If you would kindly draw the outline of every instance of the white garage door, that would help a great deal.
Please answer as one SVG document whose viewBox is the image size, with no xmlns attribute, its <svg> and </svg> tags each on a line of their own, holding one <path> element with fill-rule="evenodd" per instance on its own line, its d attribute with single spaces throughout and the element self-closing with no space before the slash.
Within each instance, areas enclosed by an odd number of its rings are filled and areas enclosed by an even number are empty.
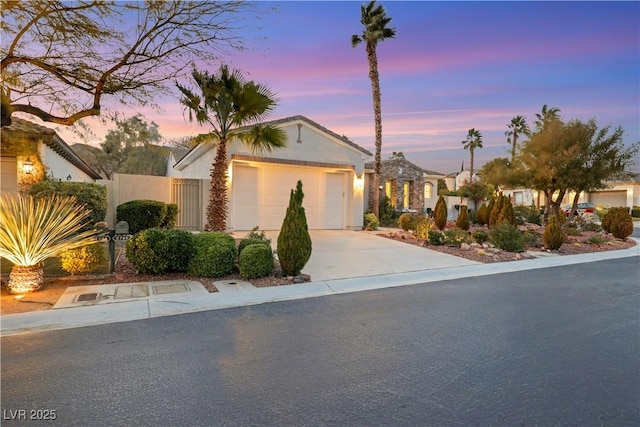
<svg viewBox="0 0 640 427">
<path fill-rule="evenodd" d="M 8 192 L 18 192 L 17 169 L 17 162 L 15 157 L 2 157 L 0 165 L 0 176 L 1 190 L 3 193 Z"/>
<path fill-rule="evenodd" d="M 604 191 L 598 192 L 590 193 L 589 197 L 589 201 L 597 206 L 612 207 L 626 206 L 627 202 L 627 195 L 626 191 Z"/>
<path fill-rule="evenodd" d="M 302 180 L 304 197 L 303 203 L 309 229 L 342 229 L 343 224 L 345 173 L 332 173 L 316 168 L 294 167 L 267 165 L 257 167 L 235 164 L 232 179 L 232 216 L 231 221 L 235 230 L 249 230 L 256 226 L 263 230 L 280 230 L 289 203 L 290 191 L 294 189 L 298 180 Z"/>
</svg>

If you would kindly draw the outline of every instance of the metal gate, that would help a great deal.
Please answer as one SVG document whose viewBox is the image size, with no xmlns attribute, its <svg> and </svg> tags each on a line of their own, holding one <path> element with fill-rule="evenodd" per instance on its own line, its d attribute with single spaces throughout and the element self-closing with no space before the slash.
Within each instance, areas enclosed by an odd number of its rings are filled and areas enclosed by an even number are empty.
<svg viewBox="0 0 640 427">
<path fill-rule="evenodd" d="M 172 203 L 178 204 L 179 212 L 176 227 L 178 229 L 194 231 L 200 231 L 201 225 L 201 214 L 202 210 L 201 195 L 201 180 L 195 179 L 190 179 L 172 178 Z"/>
</svg>

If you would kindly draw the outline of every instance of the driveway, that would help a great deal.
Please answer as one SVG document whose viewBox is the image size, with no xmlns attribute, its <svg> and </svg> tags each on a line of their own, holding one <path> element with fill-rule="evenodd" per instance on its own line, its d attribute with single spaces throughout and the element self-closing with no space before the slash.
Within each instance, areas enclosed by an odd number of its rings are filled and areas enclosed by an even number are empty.
<svg viewBox="0 0 640 427">
<path fill-rule="evenodd" d="M 310 230 L 313 248 L 311 258 L 302 272 L 310 275 L 313 281 L 320 281 L 408 272 L 446 268 L 478 264 L 480 263 L 381 237 L 373 232 L 341 230 Z M 266 231 L 267 236 L 272 239 L 272 246 L 276 250 L 279 231 Z M 242 232 L 237 235 L 243 236 Z"/>
</svg>

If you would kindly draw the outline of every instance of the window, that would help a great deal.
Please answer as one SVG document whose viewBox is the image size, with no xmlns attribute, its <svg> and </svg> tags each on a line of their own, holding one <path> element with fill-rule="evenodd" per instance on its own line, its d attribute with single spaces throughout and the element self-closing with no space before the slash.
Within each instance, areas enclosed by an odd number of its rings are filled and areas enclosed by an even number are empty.
<svg viewBox="0 0 640 427">
<path fill-rule="evenodd" d="M 405 182 L 403 186 L 403 208 L 405 209 L 409 209 L 409 202 L 410 188 L 410 184 L 409 182 Z"/>
<path fill-rule="evenodd" d="M 426 182 L 424 186 L 424 198 L 425 200 L 430 199 L 432 198 L 432 194 L 433 186 L 431 183 L 427 182 Z"/>
<path fill-rule="evenodd" d="M 387 181 L 385 183 L 385 195 L 389 200 L 391 197 L 391 182 Z"/>
</svg>

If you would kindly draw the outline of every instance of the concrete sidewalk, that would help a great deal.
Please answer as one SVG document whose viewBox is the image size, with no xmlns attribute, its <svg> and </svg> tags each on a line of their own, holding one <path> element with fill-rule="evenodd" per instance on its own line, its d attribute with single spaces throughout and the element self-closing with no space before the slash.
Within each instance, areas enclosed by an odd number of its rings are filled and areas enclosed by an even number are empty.
<svg viewBox="0 0 640 427">
<path fill-rule="evenodd" d="M 0 336 L 55 330 L 152 318 L 156 317 L 306 298 L 464 278 L 577 264 L 620 258 L 640 256 L 640 244 L 626 250 L 612 251 L 566 256 L 548 256 L 540 258 L 500 263 L 486 264 L 478 263 L 362 233 L 358 238 L 370 239 L 371 247 L 351 246 L 349 241 L 340 242 L 339 232 L 334 235 L 322 232 L 335 248 L 331 253 L 326 252 L 318 236 L 314 236 L 314 254 L 305 271 L 312 276 L 312 282 L 285 286 L 263 288 L 241 287 L 237 289 L 222 288 L 218 293 L 171 294 L 153 298 L 132 300 L 107 304 L 5 315 L 0 318 Z M 376 239 L 392 243 L 387 249 L 375 246 L 379 243 Z M 391 254 L 395 254 L 394 262 L 389 262 Z M 367 274 L 355 277 L 363 272 Z"/>
</svg>

